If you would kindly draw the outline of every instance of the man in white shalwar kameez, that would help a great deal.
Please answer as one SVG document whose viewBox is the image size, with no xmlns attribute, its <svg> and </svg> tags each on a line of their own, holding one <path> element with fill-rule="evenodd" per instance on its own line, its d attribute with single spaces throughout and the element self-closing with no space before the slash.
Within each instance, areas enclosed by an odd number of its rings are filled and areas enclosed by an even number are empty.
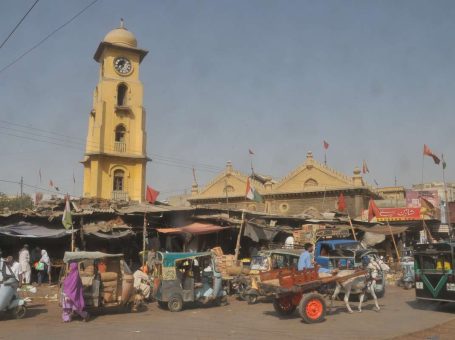
<svg viewBox="0 0 455 340">
<path fill-rule="evenodd" d="M 29 284 L 30 284 L 31 274 L 30 258 L 30 254 L 28 249 L 28 245 L 24 245 L 22 249 L 20 250 L 19 254 L 19 258 L 20 272 L 22 279 L 22 283 Z"/>
</svg>

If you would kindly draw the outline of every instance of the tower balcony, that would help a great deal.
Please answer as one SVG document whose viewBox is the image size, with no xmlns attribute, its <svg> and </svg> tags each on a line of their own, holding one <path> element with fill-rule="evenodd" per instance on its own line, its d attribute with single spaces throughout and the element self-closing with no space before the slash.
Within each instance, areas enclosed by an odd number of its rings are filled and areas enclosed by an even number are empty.
<svg viewBox="0 0 455 340">
<path fill-rule="evenodd" d="M 111 194 L 111 199 L 114 201 L 128 201 L 129 199 L 128 192 L 124 191 L 114 190 Z"/>
<path fill-rule="evenodd" d="M 117 152 L 126 152 L 126 143 L 124 142 L 116 142 L 118 141 L 114 142 L 114 151 Z"/>
</svg>

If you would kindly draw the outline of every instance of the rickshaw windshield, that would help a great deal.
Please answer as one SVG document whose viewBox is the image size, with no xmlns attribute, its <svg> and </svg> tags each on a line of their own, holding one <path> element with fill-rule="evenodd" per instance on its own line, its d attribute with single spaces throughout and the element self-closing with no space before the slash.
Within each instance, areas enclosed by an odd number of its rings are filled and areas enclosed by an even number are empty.
<svg viewBox="0 0 455 340">
<path fill-rule="evenodd" d="M 253 256 L 251 260 L 251 262 L 250 266 L 251 270 L 268 270 L 269 268 L 269 262 L 267 257 L 265 256 Z"/>
</svg>

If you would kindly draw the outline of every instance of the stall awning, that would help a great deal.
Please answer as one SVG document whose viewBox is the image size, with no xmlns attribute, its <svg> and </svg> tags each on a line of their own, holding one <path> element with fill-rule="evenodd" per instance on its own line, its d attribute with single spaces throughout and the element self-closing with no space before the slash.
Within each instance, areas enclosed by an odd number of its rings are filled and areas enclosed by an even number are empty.
<svg viewBox="0 0 455 340">
<path fill-rule="evenodd" d="M 63 228 L 55 229 L 33 224 L 26 222 L 21 222 L 1 227 L 0 228 L 0 234 L 6 235 L 14 237 L 27 238 L 59 238 L 71 235 L 71 231 Z"/>
<path fill-rule="evenodd" d="M 405 226 L 395 226 L 391 227 L 384 225 L 375 225 L 377 226 L 369 227 L 359 226 L 355 226 L 356 229 L 376 234 L 389 235 L 391 234 L 390 229 L 391 229 L 394 235 L 403 233 L 404 232 L 409 228 Z"/>
<path fill-rule="evenodd" d="M 170 234 L 180 234 L 187 233 L 195 235 L 209 234 L 218 232 L 229 229 L 229 227 L 222 227 L 217 225 L 211 224 L 193 223 L 186 226 L 181 227 L 169 228 L 160 228 L 156 229 L 159 233 Z"/>
</svg>

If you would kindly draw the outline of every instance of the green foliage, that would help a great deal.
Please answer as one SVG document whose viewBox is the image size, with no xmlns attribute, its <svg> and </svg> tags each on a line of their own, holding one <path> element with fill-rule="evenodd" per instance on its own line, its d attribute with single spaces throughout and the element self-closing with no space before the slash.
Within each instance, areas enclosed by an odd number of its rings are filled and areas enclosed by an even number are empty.
<svg viewBox="0 0 455 340">
<path fill-rule="evenodd" d="M 25 194 L 21 197 L 17 196 L 17 197 L 6 196 L 5 194 L 0 192 L 0 210 L 7 209 L 12 210 L 10 211 L 15 211 L 27 208 L 32 208 L 33 206 L 33 201 L 30 195 Z"/>
</svg>

